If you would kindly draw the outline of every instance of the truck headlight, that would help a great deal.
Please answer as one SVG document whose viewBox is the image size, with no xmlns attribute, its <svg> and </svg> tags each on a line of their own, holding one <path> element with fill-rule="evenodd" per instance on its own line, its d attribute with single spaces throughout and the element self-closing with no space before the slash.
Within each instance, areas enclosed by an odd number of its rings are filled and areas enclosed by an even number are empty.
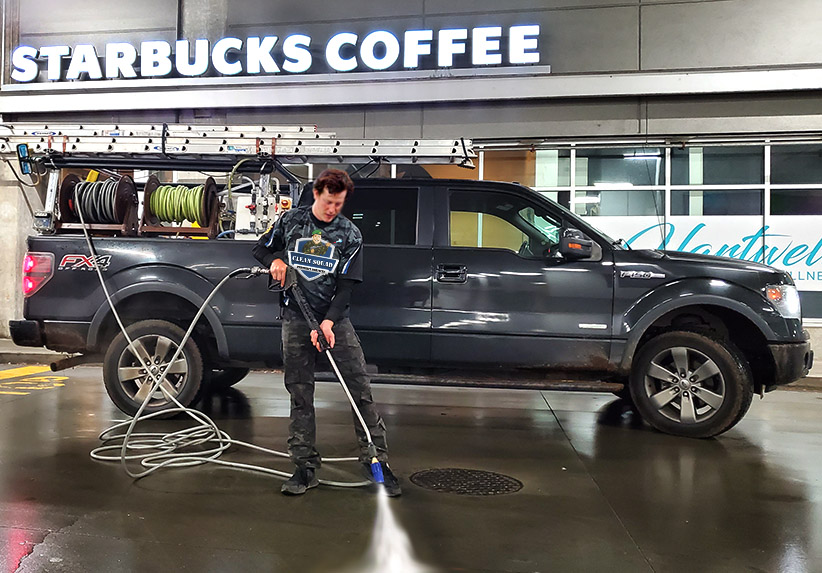
<svg viewBox="0 0 822 573">
<path fill-rule="evenodd" d="M 801 319 L 801 312 L 799 295 L 796 286 L 792 285 L 769 285 L 765 287 L 765 297 L 778 311 L 785 319 Z"/>
</svg>

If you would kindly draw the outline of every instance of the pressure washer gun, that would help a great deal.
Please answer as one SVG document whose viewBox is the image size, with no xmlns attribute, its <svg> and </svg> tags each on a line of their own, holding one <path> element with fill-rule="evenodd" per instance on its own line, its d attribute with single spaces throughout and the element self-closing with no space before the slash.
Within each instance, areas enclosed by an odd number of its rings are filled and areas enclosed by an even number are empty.
<svg viewBox="0 0 822 573">
<path fill-rule="evenodd" d="M 285 282 L 282 286 L 276 284 L 270 275 L 269 270 L 262 267 L 252 267 L 250 275 L 269 275 L 269 290 L 276 291 L 290 291 L 311 330 L 317 331 L 320 350 L 325 353 L 337 377 L 347 396 L 358 419 L 362 426 L 368 441 L 368 455 L 371 459 L 370 466 L 371 472 L 375 482 L 379 484 L 384 484 L 384 477 L 381 465 L 377 457 L 377 451 L 369 430 L 357 407 L 330 351 L 331 347 L 324 335 L 315 316 L 298 284 L 296 272 L 293 267 L 287 266 Z"/>
</svg>

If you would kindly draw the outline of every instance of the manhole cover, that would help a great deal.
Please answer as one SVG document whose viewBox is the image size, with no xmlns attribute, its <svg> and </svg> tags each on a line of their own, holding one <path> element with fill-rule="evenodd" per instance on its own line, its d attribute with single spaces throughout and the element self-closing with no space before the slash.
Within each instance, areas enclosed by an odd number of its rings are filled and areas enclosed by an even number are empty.
<svg viewBox="0 0 822 573">
<path fill-rule="evenodd" d="M 426 470 L 414 473 L 410 478 L 413 483 L 421 487 L 439 492 L 463 495 L 476 495 L 481 496 L 500 495 L 518 492 L 523 486 L 521 482 L 509 476 L 487 471 L 455 468 L 443 468 Z"/>
</svg>

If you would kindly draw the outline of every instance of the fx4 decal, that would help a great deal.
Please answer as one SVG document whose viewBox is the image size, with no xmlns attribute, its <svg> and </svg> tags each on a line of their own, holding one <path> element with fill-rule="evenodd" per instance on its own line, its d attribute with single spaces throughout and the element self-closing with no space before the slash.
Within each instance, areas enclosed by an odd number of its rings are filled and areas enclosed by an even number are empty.
<svg viewBox="0 0 822 573">
<path fill-rule="evenodd" d="M 68 254 L 63 256 L 58 266 L 58 270 L 80 270 L 93 271 L 95 260 L 90 256 L 79 254 Z M 101 271 L 106 271 L 110 264 L 112 255 L 96 255 L 96 263 Z"/>
</svg>

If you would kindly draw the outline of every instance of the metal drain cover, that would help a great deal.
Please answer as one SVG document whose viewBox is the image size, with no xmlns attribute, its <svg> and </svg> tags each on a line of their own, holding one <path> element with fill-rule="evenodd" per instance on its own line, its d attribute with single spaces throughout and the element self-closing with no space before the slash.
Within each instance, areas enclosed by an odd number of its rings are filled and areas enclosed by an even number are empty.
<svg viewBox="0 0 822 573">
<path fill-rule="evenodd" d="M 509 494 L 519 491 L 523 486 L 521 482 L 509 476 L 488 471 L 454 468 L 442 468 L 425 470 L 413 474 L 409 477 L 413 483 L 424 488 L 445 493 L 452 493 L 460 495 L 470 495 L 485 496 Z"/>
</svg>

